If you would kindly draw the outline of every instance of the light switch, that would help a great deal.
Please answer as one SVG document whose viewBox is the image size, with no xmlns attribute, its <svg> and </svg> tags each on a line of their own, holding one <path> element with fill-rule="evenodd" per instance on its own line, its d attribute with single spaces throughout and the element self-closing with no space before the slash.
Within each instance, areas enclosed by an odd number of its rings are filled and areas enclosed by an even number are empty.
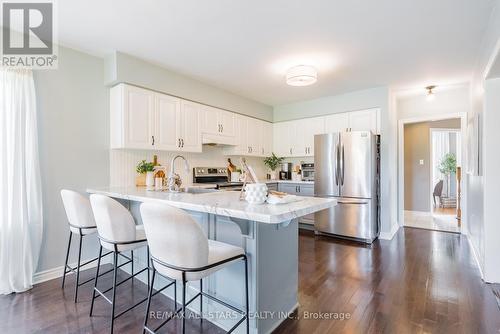
<svg viewBox="0 0 500 334">
<path fill-rule="evenodd" d="M 420 159 L 419 162 L 420 165 L 424 165 L 424 160 L 422 159 Z"/>
</svg>

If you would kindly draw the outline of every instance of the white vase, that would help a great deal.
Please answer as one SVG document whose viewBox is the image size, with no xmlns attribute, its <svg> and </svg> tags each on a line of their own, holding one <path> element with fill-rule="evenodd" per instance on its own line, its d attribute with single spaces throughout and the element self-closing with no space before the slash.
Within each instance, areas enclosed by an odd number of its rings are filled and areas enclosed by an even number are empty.
<svg viewBox="0 0 500 334">
<path fill-rule="evenodd" d="M 270 179 L 272 180 L 276 180 L 277 178 L 277 172 L 274 170 L 270 172 Z"/>
<path fill-rule="evenodd" d="M 245 198 L 248 203 L 253 204 L 261 204 L 265 202 L 267 198 L 268 189 L 266 184 L 264 183 L 254 183 L 250 184 L 247 184 L 245 188 Z"/>
<path fill-rule="evenodd" d="M 149 190 L 150 189 L 154 188 L 155 184 L 154 176 L 154 172 L 153 171 L 150 171 L 146 172 L 146 186 Z"/>
</svg>

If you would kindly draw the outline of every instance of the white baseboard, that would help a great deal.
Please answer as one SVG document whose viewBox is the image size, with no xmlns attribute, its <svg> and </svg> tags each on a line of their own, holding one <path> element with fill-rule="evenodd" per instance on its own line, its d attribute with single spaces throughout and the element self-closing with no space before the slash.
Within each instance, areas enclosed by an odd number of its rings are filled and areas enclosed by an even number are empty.
<svg viewBox="0 0 500 334">
<path fill-rule="evenodd" d="M 484 272 L 483 274 L 483 269 L 480 262 L 475 248 L 473 244 L 468 235 L 466 235 L 467 241 L 468 239 L 469 247 L 471 248 L 473 255 L 473 256 L 478 267 L 480 272 L 481 279 L 486 282 L 485 279 Z"/>
<path fill-rule="evenodd" d="M 389 232 L 381 232 L 379 236 L 379 239 L 386 240 L 392 240 L 395 234 L 396 234 L 400 227 L 398 223 L 397 222 L 391 227 L 391 231 Z"/>
<path fill-rule="evenodd" d="M 34 285 L 48 281 L 54 279 L 62 277 L 63 273 L 64 265 L 53 268 L 35 273 L 33 277 L 33 283 Z M 94 261 L 84 266 L 82 266 L 80 270 L 84 270 L 94 268 L 97 266 L 97 261 Z M 110 257 L 106 256 L 101 259 L 101 264 L 107 264 L 111 263 Z M 76 263 L 71 263 L 70 266 L 72 267 L 76 267 Z M 83 260 L 80 262 L 85 262 L 91 259 Z M 66 275 L 71 275 L 74 273 L 70 272 Z"/>
</svg>

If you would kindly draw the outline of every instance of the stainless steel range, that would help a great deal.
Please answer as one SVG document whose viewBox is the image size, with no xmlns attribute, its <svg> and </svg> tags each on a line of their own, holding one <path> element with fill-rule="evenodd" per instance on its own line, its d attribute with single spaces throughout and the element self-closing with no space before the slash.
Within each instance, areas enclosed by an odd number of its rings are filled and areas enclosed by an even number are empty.
<svg viewBox="0 0 500 334">
<path fill-rule="evenodd" d="M 213 184 L 215 188 L 219 190 L 234 191 L 240 191 L 242 188 L 244 182 L 229 182 L 229 175 L 227 167 L 194 167 L 193 170 L 193 183 L 208 184 Z"/>
</svg>

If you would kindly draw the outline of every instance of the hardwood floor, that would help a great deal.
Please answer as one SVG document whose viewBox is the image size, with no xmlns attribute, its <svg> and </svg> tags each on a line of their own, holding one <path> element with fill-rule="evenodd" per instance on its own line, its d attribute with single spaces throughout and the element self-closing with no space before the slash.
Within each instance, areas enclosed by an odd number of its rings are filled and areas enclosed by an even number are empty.
<svg viewBox="0 0 500 334">
<path fill-rule="evenodd" d="M 462 235 L 402 227 L 392 241 L 377 240 L 370 248 L 345 241 L 323 238 L 315 238 L 310 234 L 302 233 L 300 237 L 299 296 L 301 305 L 298 311 L 299 320 L 286 320 L 276 333 L 498 333 L 500 329 L 500 312 L 490 286 L 482 282 L 467 240 Z M 350 320 L 330 320 L 316 321 L 303 318 L 304 312 L 342 312 L 350 314 Z"/>
<path fill-rule="evenodd" d="M 301 232 L 299 253 L 300 259 L 299 291 L 300 307 L 297 313 L 298 319 L 288 319 L 277 329 L 278 333 L 498 333 L 500 328 L 500 312 L 490 285 L 482 283 L 466 238 L 459 235 L 418 229 L 406 228 L 400 230 L 392 241 L 377 241 L 370 247 L 350 242 L 321 237 L 317 238 L 306 232 Z M 27 293 L 0 296 L 0 333 L 108 333 L 110 306 L 102 300 L 96 302 L 95 317 L 88 317 L 91 292 L 91 283 L 80 288 L 80 303 L 73 304 L 73 275 L 70 275 L 65 290 L 60 289 L 60 279 L 39 284 Z M 115 321 L 115 333 L 140 333 L 144 314 L 144 307 L 140 306 Z M 139 300 L 146 295 L 145 285 L 137 281 L 133 284 L 125 283 L 118 291 L 119 310 L 132 300 Z M 206 321 L 188 320 L 188 333 L 218 333 L 223 331 Z M 160 296 L 153 308 L 167 311 L 172 309 L 172 302 Z M 162 332 L 176 333 L 180 328 L 179 323 L 175 322 L 168 325 Z M 315 316 L 314 311 L 333 319 L 314 320 L 305 318 Z M 90 270 L 81 275 L 84 280 L 95 271 Z M 109 286 L 111 279 L 110 274 L 103 286 Z"/>
</svg>

